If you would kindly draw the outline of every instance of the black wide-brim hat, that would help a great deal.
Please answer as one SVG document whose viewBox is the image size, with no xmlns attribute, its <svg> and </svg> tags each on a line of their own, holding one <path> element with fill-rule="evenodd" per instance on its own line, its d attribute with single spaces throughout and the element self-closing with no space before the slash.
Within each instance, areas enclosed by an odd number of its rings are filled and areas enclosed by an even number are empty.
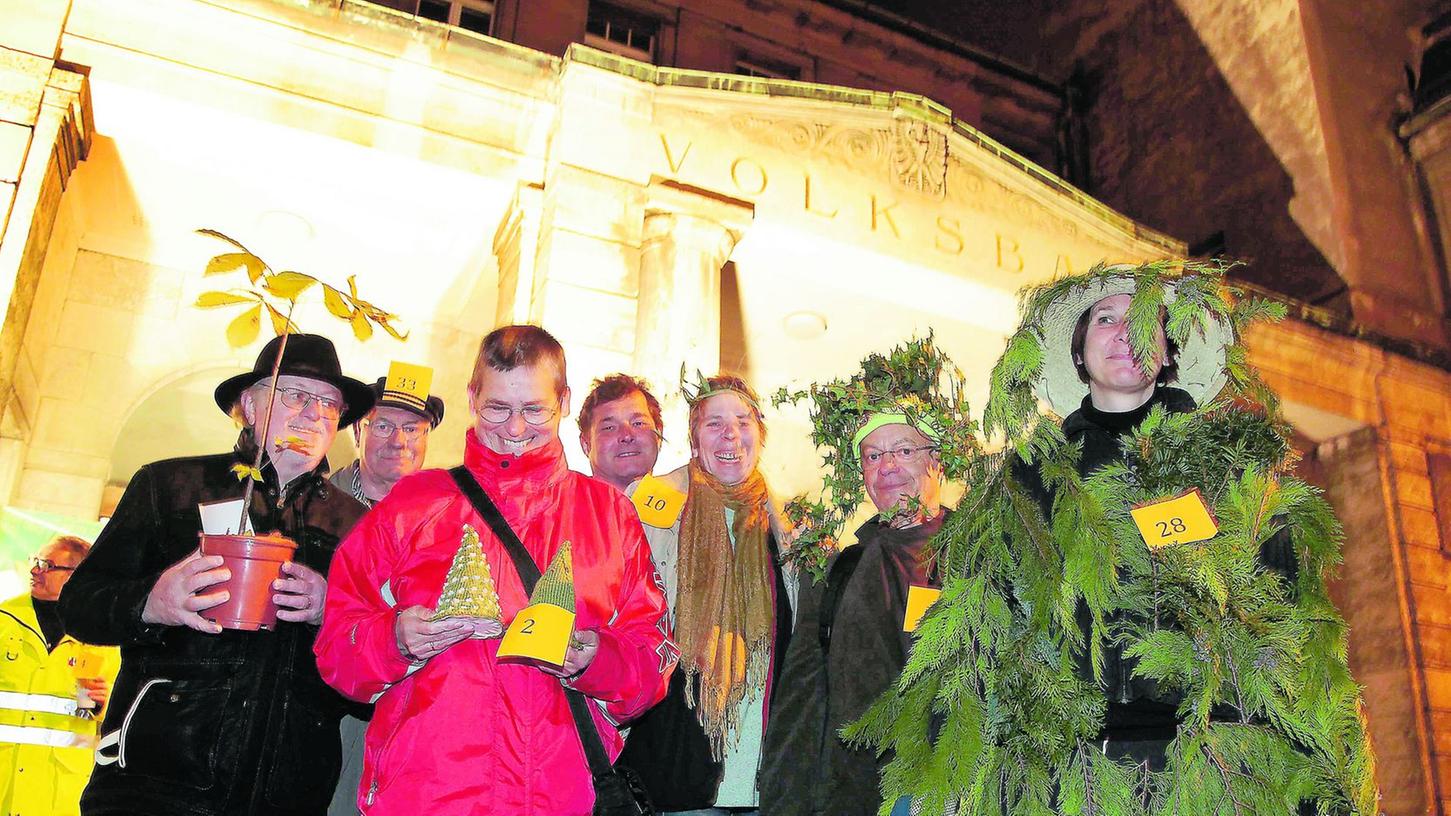
<svg viewBox="0 0 1451 816">
<path fill-rule="evenodd" d="M 371 409 L 375 401 L 374 392 L 367 384 L 344 375 L 333 343 L 325 337 L 309 334 L 289 334 L 278 374 L 317 380 L 338 388 L 346 405 L 339 419 L 339 428 L 346 428 L 355 423 Z M 279 336 L 269 341 L 258 355 L 252 371 L 229 378 L 218 385 L 214 393 L 215 401 L 222 410 L 229 414 L 243 391 L 271 375 L 275 359 L 283 338 Z"/>
</svg>

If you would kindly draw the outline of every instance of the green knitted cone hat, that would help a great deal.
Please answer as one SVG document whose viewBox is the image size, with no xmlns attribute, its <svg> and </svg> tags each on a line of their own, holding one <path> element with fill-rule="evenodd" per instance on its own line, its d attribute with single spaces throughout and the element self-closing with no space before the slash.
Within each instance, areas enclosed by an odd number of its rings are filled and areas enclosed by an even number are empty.
<svg viewBox="0 0 1451 816">
<path fill-rule="evenodd" d="M 530 599 L 530 604 L 547 603 L 566 609 L 571 613 L 575 612 L 575 597 L 573 579 L 571 543 L 565 540 L 536 585 Z"/>
</svg>

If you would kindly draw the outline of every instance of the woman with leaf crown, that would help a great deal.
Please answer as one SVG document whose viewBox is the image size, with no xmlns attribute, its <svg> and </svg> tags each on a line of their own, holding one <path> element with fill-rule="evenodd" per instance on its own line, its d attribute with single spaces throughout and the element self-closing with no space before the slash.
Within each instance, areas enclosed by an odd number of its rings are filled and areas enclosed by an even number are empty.
<svg viewBox="0 0 1451 816">
<path fill-rule="evenodd" d="M 995 368 L 984 425 L 1006 436 L 1004 453 L 979 461 L 961 509 L 937 538 L 945 576 L 944 596 L 923 621 L 911 658 L 898 683 L 849 731 L 854 738 L 896 752 L 882 779 L 888 797 L 911 794 L 928 814 L 959 802 L 964 814 L 1372 813 L 1376 802 L 1373 772 L 1355 685 L 1346 666 L 1345 625 L 1328 598 L 1324 581 L 1338 558 L 1339 527 L 1323 497 L 1290 474 L 1294 459 L 1273 399 L 1248 365 L 1238 338 L 1250 320 L 1279 316 L 1279 308 L 1256 300 L 1231 301 L 1221 265 L 1157 262 L 1134 266 L 1104 266 L 1026 292 L 1021 324 Z M 1061 426 L 1036 412 L 1035 394 L 1063 419 Z"/>
<path fill-rule="evenodd" d="M 778 558 L 786 533 L 758 465 L 766 431 L 756 393 L 739 377 L 722 374 L 682 385 L 689 406 L 691 463 L 662 478 L 671 493 L 685 498 L 665 527 L 645 527 L 666 593 L 680 659 L 664 701 L 633 723 L 619 763 L 637 771 L 655 806 L 664 813 L 712 815 L 755 812 L 758 803 L 757 780 L 763 736 L 784 651 L 791 634 L 793 584 Z"/>
</svg>

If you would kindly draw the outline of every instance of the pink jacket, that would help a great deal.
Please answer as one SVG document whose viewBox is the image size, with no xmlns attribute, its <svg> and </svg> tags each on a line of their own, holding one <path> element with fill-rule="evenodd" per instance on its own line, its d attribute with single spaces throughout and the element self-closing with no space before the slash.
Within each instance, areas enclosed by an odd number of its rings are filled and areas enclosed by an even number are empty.
<svg viewBox="0 0 1451 816">
<path fill-rule="evenodd" d="M 590 775 L 560 681 L 532 666 L 498 661 L 498 639 L 462 641 L 413 671 L 395 646 L 395 612 L 417 604 L 434 607 L 466 523 L 478 531 L 495 583 L 506 625 L 528 601 L 507 552 L 443 470 L 429 470 L 403 480 L 354 529 L 338 549 L 330 571 L 325 615 L 315 648 L 322 677 L 343 694 L 360 701 L 377 700 L 366 735 L 364 769 L 357 803 L 365 814 L 585 816 L 591 812 L 594 797 Z M 489 494 L 543 571 L 564 540 L 571 541 L 576 599 L 576 628 L 597 630 L 601 641 L 595 660 L 571 685 L 595 700 L 594 721 L 612 758 L 623 744 L 615 724 L 636 717 L 662 698 L 675 660 L 662 588 L 632 504 L 609 485 L 568 470 L 560 442 L 516 457 L 491 452 L 468 433 L 464 462 Z"/>
</svg>

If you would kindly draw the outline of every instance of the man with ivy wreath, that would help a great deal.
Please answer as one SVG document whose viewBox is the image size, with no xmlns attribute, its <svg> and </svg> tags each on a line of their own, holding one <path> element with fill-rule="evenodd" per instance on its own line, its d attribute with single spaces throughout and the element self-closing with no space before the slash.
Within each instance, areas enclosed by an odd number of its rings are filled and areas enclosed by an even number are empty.
<svg viewBox="0 0 1451 816">
<path fill-rule="evenodd" d="M 1346 626 L 1326 594 L 1325 578 L 1338 559 L 1340 528 L 1319 492 L 1289 474 L 1294 460 L 1273 396 L 1257 379 L 1237 338 L 1251 320 L 1280 316 L 1280 307 L 1254 300 L 1231 301 L 1220 265 L 1160 262 L 1135 266 L 1102 267 L 1025 292 L 1022 323 L 994 370 L 984 430 L 1006 435 L 1005 451 L 974 463 L 969 494 L 935 541 L 946 581 L 941 599 L 924 621 L 900 681 L 849 731 L 852 737 L 896 753 L 881 779 L 887 796 L 912 795 L 922 813 L 937 813 L 952 802 L 972 814 L 1370 814 L 1376 805 L 1373 769 L 1356 687 L 1346 665 Z M 1035 395 L 1064 419 L 1061 426 L 1037 414 Z"/>
<path fill-rule="evenodd" d="M 791 641 L 766 736 L 761 776 L 761 813 L 765 816 L 865 816 L 878 812 L 880 760 L 870 750 L 847 745 L 836 732 L 857 718 L 893 683 L 906 660 L 917 618 L 941 586 L 930 560 L 928 543 L 947 517 L 941 502 L 944 473 L 957 478 L 969 452 L 975 451 L 973 429 L 961 400 L 961 376 L 930 339 L 913 341 L 886 356 L 870 355 L 857 376 L 777 399 L 811 399 L 814 442 L 827 449 L 828 473 L 824 502 L 794 501 L 788 511 L 802 521 L 802 534 L 788 553 L 816 583 L 801 587 L 796 636 Z M 856 529 L 856 543 L 835 555 L 837 533 L 862 501 L 863 488 L 878 514 Z"/>
</svg>

